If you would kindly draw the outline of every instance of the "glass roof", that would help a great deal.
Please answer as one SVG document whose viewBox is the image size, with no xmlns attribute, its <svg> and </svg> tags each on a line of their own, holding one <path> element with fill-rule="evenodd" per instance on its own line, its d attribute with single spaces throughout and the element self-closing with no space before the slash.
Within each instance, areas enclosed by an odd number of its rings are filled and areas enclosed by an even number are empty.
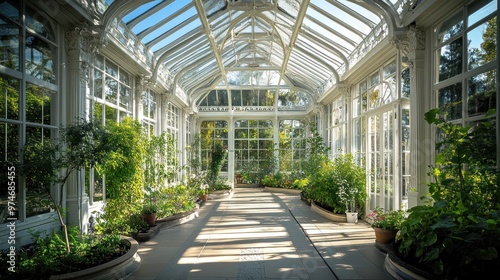
<svg viewBox="0 0 500 280">
<path fill-rule="evenodd" d="M 135 1 L 107 0 L 108 7 L 123 5 L 122 21 L 153 54 L 157 71 L 168 71 L 157 75 L 167 76 L 177 84 L 193 100 L 204 96 L 213 89 L 234 84 L 238 79 L 237 75 L 256 77 L 246 82 L 262 87 L 280 85 L 280 87 L 309 93 L 312 97 L 323 94 L 326 89 L 337 82 L 340 76 L 351 67 L 349 58 L 376 27 L 384 23 L 383 16 L 362 1 L 327 0 L 177 0 Z M 400 7 L 405 0 L 379 0 L 387 5 Z"/>
</svg>

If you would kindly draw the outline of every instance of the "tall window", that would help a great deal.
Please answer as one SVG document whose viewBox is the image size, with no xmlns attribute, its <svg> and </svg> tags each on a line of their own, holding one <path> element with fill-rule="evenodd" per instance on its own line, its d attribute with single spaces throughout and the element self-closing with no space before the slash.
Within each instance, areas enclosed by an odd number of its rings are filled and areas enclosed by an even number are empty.
<svg viewBox="0 0 500 280">
<path fill-rule="evenodd" d="M 224 146 L 224 147 L 228 147 L 228 125 L 226 121 L 218 120 L 213 121 L 205 121 L 201 122 L 200 134 L 201 146 L 201 170 L 208 170 L 211 159 L 211 151 L 215 141 L 222 141 Z M 227 159 L 222 167 L 222 171 L 227 171 Z"/>
<path fill-rule="evenodd" d="M 290 172 L 294 170 L 301 170 L 301 159 L 305 158 L 306 148 L 306 144 L 305 123 L 301 120 L 281 120 L 279 124 L 279 163 L 281 171 L 286 171 Z"/>
<path fill-rule="evenodd" d="M 340 97 L 334 101 L 329 108 L 331 108 L 331 133 L 332 133 L 331 137 L 332 141 L 331 146 L 332 155 L 335 156 L 346 152 L 345 146 L 346 138 L 345 139 L 346 133 L 346 120 L 345 107 L 343 103 L 343 97 Z"/>
<path fill-rule="evenodd" d="M 59 121 L 55 112 L 58 107 L 58 47 L 54 26 L 49 18 L 44 18 L 41 13 L 31 9 L 25 1 L 2 1 L 0 5 L 0 18 L 2 22 L 0 48 L 0 65 L 4 66 L 0 72 L 0 125 L 2 132 L 0 133 L 1 153 L 0 164 L 3 170 L 0 174 L 0 213 L 6 213 L 5 209 L 8 201 L 8 186 L 7 167 L 16 167 L 16 175 L 20 174 L 18 165 L 21 156 L 19 152 L 24 144 L 50 141 L 56 138 Z M 24 185 L 17 179 L 15 191 L 19 194 L 25 188 L 25 203 L 21 201 L 15 201 L 19 208 L 15 212 L 16 217 L 22 220 L 28 217 L 51 211 L 49 196 L 44 187 L 27 177 Z M 0 214 L 0 223 L 4 223 L 9 216 Z M 19 215 L 25 211 L 26 215 Z"/>
<path fill-rule="evenodd" d="M 172 135 L 177 141 L 178 139 L 179 135 L 179 125 L 180 118 L 179 114 L 180 110 L 178 107 L 173 104 L 169 102 L 167 105 L 166 126 L 166 131 Z"/>
<path fill-rule="evenodd" d="M 261 170 L 267 172 L 271 169 L 270 164 L 274 162 L 273 139 L 273 123 L 269 120 L 239 120 L 235 122 L 235 138 L 234 142 L 235 152 L 235 166 L 236 172 L 240 172 L 242 170 L 246 170 L 257 173 Z"/>
<path fill-rule="evenodd" d="M 95 120 L 99 120 L 104 123 L 108 120 L 119 122 L 121 119 L 132 115 L 131 109 L 132 111 L 131 79 L 128 73 L 109 60 L 101 56 L 97 56 L 95 61 L 94 76 L 93 83 L 94 81 L 94 92 L 88 98 L 93 99 L 94 109 L 94 115 Z"/>
<path fill-rule="evenodd" d="M 496 15 L 497 5 L 497 0 L 475 1 L 444 21 L 434 29 L 434 43 L 435 67 L 434 87 L 437 107 L 442 108 L 445 112 L 444 118 L 452 121 L 465 123 L 477 121 L 482 118 L 488 110 L 496 107 L 496 83 L 497 79 L 496 66 L 497 56 L 496 58 L 497 19 Z"/>
<path fill-rule="evenodd" d="M 142 96 L 143 116 L 142 120 L 143 126 L 148 136 L 155 135 L 155 129 L 157 120 L 156 119 L 157 104 L 155 100 L 155 93 L 148 89 L 148 90 L 144 91 Z"/>
</svg>

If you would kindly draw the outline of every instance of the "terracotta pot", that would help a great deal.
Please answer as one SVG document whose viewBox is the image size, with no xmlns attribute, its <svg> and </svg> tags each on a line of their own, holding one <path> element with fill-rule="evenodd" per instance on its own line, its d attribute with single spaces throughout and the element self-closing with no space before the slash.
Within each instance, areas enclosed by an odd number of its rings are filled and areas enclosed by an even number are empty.
<svg viewBox="0 0 500 280">
<path fill-rule="evenodd" d="M 150 226 L 154 226 L 156 222 L 156 213 L 153 213 L 149 214 L 143 214 L 141 215 L 143 220 Z"/>
<path fill-rule="evenodd" d="M 205 195 L 199 195 L 199 199 L 205 202 L 208 200 L 208 194 L 203 194 Z"/>
<path fill-rule="evenodd" d="M 242 184 L 242 177 L 239 173 L 235 178 L 236 178 L 236 183 L 238 184 Z"/>
<path fill-rule="evenodd" d="M 395 238 L 398 231 L 398 230 L 383 229 L 383 228 L 374 227 L 375 235 L 375 241 L 379 243 L 386 244 L 392 242 Z"/>
</svg>

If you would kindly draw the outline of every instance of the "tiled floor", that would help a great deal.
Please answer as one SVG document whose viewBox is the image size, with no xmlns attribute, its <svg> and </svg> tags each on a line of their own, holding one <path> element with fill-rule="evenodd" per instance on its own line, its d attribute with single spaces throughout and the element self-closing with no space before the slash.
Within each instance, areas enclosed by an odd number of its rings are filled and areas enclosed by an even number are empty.
<svg viewBox="0 0 500 280">
<path fill-rule="evenodd" d="M 230 279 L 234 280 L 267 279 L 393 279 L 384 271 L 383 264 L 385 256 L 375 248 L 373 228 L 362 221 L 358 224 L 334 223 L 311 211 L 298 195 L 271 193 L 261 188 L 236 188 L 232 197 L 212 197 L 200 209 L 198 218 L 185 224 L 163 230 L 151 240 L 140 244 L 139 254 L 141 258 L 141 265 L 128 280 L 163 279 Z"/>
</svg>

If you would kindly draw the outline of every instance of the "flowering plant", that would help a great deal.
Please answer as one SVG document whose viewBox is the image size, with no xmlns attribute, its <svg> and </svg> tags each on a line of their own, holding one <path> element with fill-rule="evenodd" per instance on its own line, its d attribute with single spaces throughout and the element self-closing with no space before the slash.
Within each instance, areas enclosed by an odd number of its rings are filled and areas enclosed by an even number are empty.
<svg viewBox="0 0 500 280">
<path fill-rule="evenodd" d="M 371 223 L 372 227 L 376 227 L 385 229 L 394 230 L 399 230 L 402 224 L 406 217 L 406 211 L 402 210 L 394 210 L 386 211 L 382 208 L 377 208 L 366 216 L 367 222 Z"/>
<path fill-rule="evenodd" d="M 207 195 L 209 191 L 209 187 L 208 184 L 204 183 L 200 185 L 200 190 L 199 194 L 202 195 Z"/>
</svg>

